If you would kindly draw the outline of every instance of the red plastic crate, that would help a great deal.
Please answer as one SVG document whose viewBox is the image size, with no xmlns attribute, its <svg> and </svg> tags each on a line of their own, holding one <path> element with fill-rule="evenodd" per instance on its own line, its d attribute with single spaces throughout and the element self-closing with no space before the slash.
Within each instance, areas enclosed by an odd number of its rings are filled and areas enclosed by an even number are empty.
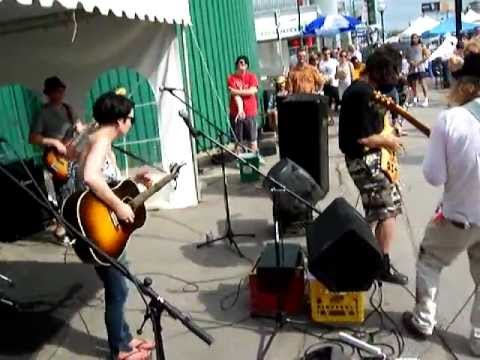
<svg viewBox="0 0 480 360">
<path fill-rule="evenodd" d="M 304 308 L 305 300 L 305 285 L 304 272 L 303 268 L 298 268 L 295 272 L 294 276 L 291 278 L 286 290 L 282 290 L 283 294 L 283 309 L 277 309 L 278 305 L 279 294 L 272 291 L 268 291 L 263 288 L 255 272 L 251 273 L 249 277 L 250 305 L 250 313 L 253 315 L 275 315 L 279 310 L 288 314 L 289 315 L 295 315 L 301 313 Z"/>
</svg>

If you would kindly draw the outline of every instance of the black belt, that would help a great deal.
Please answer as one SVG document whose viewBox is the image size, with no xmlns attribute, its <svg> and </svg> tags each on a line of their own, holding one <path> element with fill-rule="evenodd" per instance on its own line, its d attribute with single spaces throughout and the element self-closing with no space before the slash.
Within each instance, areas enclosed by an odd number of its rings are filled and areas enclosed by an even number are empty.
<svg viewBox="0 0 480 360">
<path fill-rule="evenodd" d="M 458 228 L 459 228 L 463 230 L 467 230 L 471 228 L 471 225 L 468 223 L 464 223 L 455 221 L 448 219 L 447 219 L 451 224 Z"/>
</svg>

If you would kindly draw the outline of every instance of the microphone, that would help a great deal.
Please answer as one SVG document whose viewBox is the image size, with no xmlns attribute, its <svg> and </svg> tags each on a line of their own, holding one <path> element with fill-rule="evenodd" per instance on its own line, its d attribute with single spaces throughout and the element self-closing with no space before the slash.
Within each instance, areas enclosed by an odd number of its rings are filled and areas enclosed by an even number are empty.
<svg viewBox="0 0 480 360">
<path fill-rule="evenodd" d="M 197 137 L 198 136 L 198 132 L 194 129 L 191 123 L 190 118 L 188 114 L 185 110 L 180 110 L 178 113 L 179 115 L 183 120 L 188 128 L 190 133 L 193 137 Z"/>
<path fill-rule="evenodd" d="M 168 91 L 170 92 L 175 91 L 179 91 L 184 92 L 184 89 L 180 88 L 173 87 L 159 86 L 159 90 L 162 91 Z"/>
</svg>

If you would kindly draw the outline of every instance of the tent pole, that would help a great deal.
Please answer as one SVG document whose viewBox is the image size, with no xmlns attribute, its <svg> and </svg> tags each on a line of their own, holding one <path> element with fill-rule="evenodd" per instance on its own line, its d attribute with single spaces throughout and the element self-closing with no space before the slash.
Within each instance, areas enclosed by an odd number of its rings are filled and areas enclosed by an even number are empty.
<svg viewBox="0 0 480 360">
<path fill-rule="evenodd" d="M 461 38 L 462 26 L 461 18 L 462 10 L 462 0 L 455 0 L 455 11 L 456 31 L 456 36 L 459 42 L 460 42 Z"/>
</svg>

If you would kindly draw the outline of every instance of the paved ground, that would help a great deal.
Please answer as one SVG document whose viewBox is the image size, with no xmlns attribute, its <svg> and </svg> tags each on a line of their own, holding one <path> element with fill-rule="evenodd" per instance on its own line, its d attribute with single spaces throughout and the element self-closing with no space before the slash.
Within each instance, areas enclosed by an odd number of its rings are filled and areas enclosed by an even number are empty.
<svg viewBox="0 0 480 360">
<path fill-rule="evenodd" d="M 272 328 L 271 321 L 250 319 L 248 308 L 248 291 L 242 286 L 238 302 L 229 310 L 222 310 L 221 304 L 226 296 L 235 292 L 239 282 L 248 275 L 251 265 L 248 261 L 241 259 L 223 243 L 207 248 L 196 249 L 195 243 L 204 240 L 206 233 L 211 232 L 215 235 L 224 231 L 224 213 L 221 176 L 218 168 L 207 167 L 202 176 L 203 188 L 201 205 L 194 208 L 153 212 L 144 227 L 137 232 L 129 248 L 129 256 L 132 270 L 139 276 L 150 276 L 158 292 L 182 310 L 191 313 L 194 319 L 215 338 L 215 343 L 209 348 L 178 323 L 165 316 L 163 320 L 167 359 L 256 359 Z M 18 315 L 0 313 L 0 359 L 90 359 L 107 358 L 107 346 L 103 318 L 103 293 L 92 269 L 79 263 L 71 250 L 64 256 L 64 249 L 52 243 L 47 236 L 37 236 L 31 239 L 9 243 L 0 243 L 0 271 L 17 280 L 17 288 L 5 290 L 9 296 L 26 301 L 39 301 L 55 303 L 56 307 L 49 312 Z M 420 167 L 427 140 L 418 132 L 409 127 L 406 139 L 407 150 L 402 159 L 402 177 L 406 210 L 400 221 L 398 240 L 395 244 L 393 258 L 397 267 L 408 274 L 411 280 L 408 287 L 412 292 L 415 286 L 414 277 L 415 255 L 426 223 L 438 200 L 439 191 L 424 183 Z M 261 188 L 261 182 L 250 185 L 240 183 L 238 169 L 228 168 L 233 226 L 236 232 L 254 232 L 256 239 L 244 238 L 238 239 L 240 249 L 253 260 L 259 255 L 265 243 L 272 239 L 272 203 Z M 464 255 L 443 275 L 439 311 L 440 324 L 447 325 L 472 291 L 473 286 L 468 274 L 466 259 Z M 330 129 L 330 193 L 319 205 L 324 209 L 336 196 L 343 196 L 352 203 L 356 203 L 357 195 L 345 170 L 342 156 L 338 152 L 336 129 Z M 274 341 L 266 359 L 291 360 L 300 359 L 306 346 L 317 342 L 315 338 L 300 331 L 287 327 Z M 459 359 L 469 359 L 465 341 L 467 334 L 470 305 L 444 335 Z M 412 308 L 413 299 L 404 288 L 384 285 L 384 307 L 397 322 L 402 311 Z M 429 342 L 418 343 L 408 338 L 404 356 L 438 360 L 451 358 L 436 337 Z M 412 109 L 413 113 L 430 126 L 443 106 L 443 93 L 432 94 L 432 106 L 427 109 Z M 143 304 L 137 293 L 131 289 L 126 317 L 134 330 L 142 320 Z M 290 237 L 286 240 L 305 245 L 305 237 Z M 272 156 L 263 168 L 266 172 L 278 160 Z M 310 324 L 310 331 L 321 333 L 325 328 Z M 379 324 L 378 319 L 372 318 L 368 324 L 373 327 Z M 385 337 L 382 341 L 393 344 L 393 337 Z M 147 336 L 152 334 L 147 325 Z"/>
</svg>

